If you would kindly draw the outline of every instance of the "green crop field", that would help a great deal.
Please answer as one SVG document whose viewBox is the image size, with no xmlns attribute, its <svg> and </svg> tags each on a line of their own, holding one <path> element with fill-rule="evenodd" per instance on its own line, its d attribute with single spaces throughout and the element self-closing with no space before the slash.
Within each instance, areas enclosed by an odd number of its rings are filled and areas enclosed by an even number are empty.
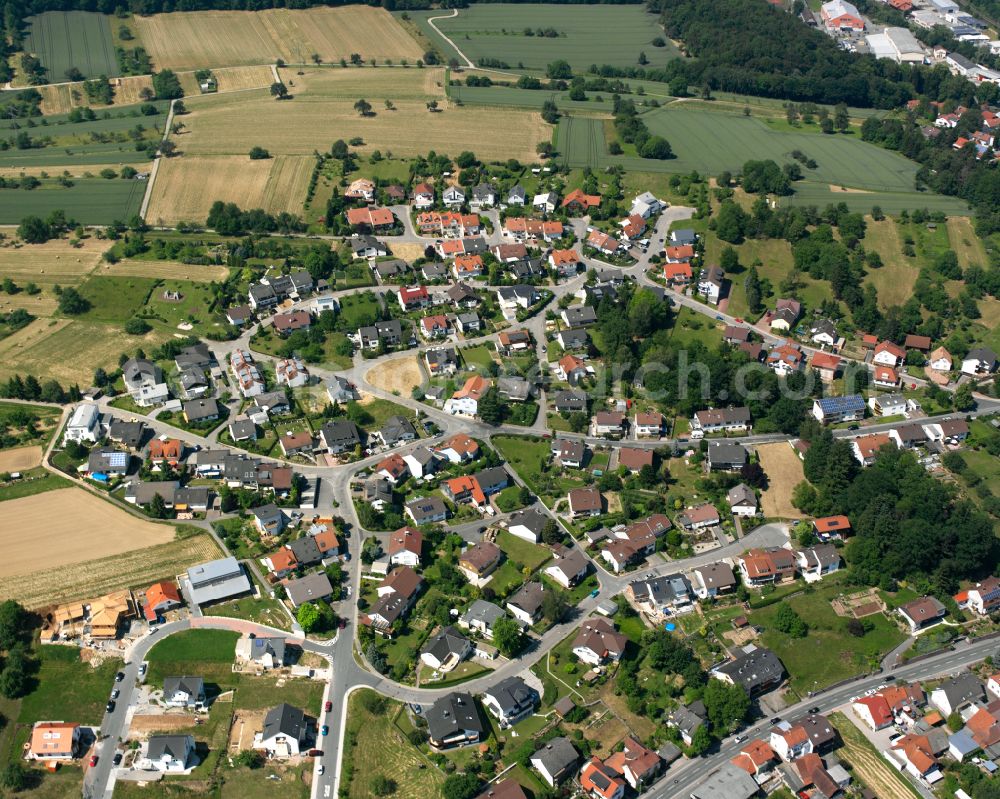
<svg viewBox="0 0 1000 799">
<path fill-rule="evenodd" d="M 831 202 L 845 202 L 853 209 L 869 211 L 873 205 L 879 205 L 887 212 L 923 207 L 955 214 L 968 214 L 967 205 L 953 198 L 916 191 L 915 185 L 917 164 L 897 154 L 861 141 L 856 136 L 824 135 L 774 130 L 759 119 L 703 110 L 661 108 L 644 114 L 643 118 L 651 131 L 668 139 L 676 155 L 674 159 L 659 161 L 607 154 L 604 120 L 565 116 L 560 122 L 557 147 L 567 165 L 601 167 L 619 163 L 630 171 L 682 173 L 696 171 L 713 175 L 725 170 L 737 172 L 748 159 L 771 158 L 782 164 L 791 161 L 791 152 L 798 149 L 818 163 L 816 170 L 806 170 L 806 179 L 795 184 L 796 195 L 782 200 L 787 203 L 824 205 Z"/>
<path fill-rule="evenodd" d="M 50 11 L 27 19 L 28 33 L 25 43 L 26 51 L 35 54 L 47 70 L 49 82 L 56 83 L 66 79 L 66 71 L 74 67 L 90 79 L 101 75 L 120 76 L 111 31 L 111 18 L 107 15 L 83 11 Z"/>
<path fill-rule="evenodd" d="M 43 180 L 41 186 L 33 190 L 14 189 L 0 190 L 0 224 L 16 224 L 29 215 L 46 216 L 54 210 L 63 210 L 68 218 L 87 225 L 106 225 L 116 220 L 123 221 L 138 213 L 146 185 L 143 181 L 118 179 L 110 180 L 99 178 L 74 179 L 73 186 L 66 188 L 60 186 L 53 180 Z"/>
<path fill-rule="evenodd" d="M 447 17 L 447 11 L 408 12 L 422 30 L 450 58 L 456 51 L 427 24 L 427 17 L 439 17 L 434 23 L 473 62 L 478 63 L 480 58 L 495 59 L 505 62 L 513 69 L 544 70 L 547 64 L 558 59 L 566 60 L 578 72 L 594 64 L 608 64 L 621 67 L 636 66 L 639 52 L 645 52 L 651 67 L 662 66 L 680 53 L 668 42 L 666 47 L 652 47 L 652 39 L 664 35 L 656 17 L 637 5 L 567 5 L 490 3 L 461 9 L 456 17 Z M 558 37 L 525 36 L 524 30 L 553 29 L 559 33 Z"/>
</svg>

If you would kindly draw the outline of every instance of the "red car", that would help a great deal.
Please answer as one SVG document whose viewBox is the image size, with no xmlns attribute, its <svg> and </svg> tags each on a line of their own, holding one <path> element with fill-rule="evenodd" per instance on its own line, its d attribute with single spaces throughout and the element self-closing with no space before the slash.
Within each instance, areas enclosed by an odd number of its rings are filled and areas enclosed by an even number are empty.
<svg viewBox="0 0 1000 799">
<path fill-rule="evenodd" d="M 325 713 L 326 712 L 330 712 L 332 709 L 332 703 L 331 701 L 327 701 L 324 706 Z"/>
<path fill-rule="evenodd" d="M 89 762 L 89 766 L 92 767 L 96 766 L 97 763 L 99 758 L 98 755 L 94 754 L 95 755 L 92 755 Z"/>
</svg>

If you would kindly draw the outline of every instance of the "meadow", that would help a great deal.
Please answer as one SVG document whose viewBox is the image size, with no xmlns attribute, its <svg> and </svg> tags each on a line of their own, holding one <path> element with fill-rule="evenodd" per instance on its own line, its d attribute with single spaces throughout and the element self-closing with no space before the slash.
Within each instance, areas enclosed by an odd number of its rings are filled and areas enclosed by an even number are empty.
<svg viewBox="0 0 1000 799">
<path fill-rule="evenodd" d="M 382 10 L 365 6 L 353 6 L 342 8 L 315 8 L 303 10 L 273 9 L 258 11 L 199 11 L 134 17 L 134 25 L 156 68 L 185 69 L 274 63 L 278 58 L 297 64 L 311 62 L 314 54 L 324 61 L 338 61 L 356 52 L 366 59 L 419 59 L 422 54 L 420 47 L 391 15 Z"/>
<path fill-rule="evenodd" d="M 315 161 L 311 156 L 277 156 L 269 159 L 251 160 L 245 155 L 185 156 L 161 161 L 153 188 L 146 218 L 152 225 L 170 225 L 182 221 L 204 222 L 214 201 L 234 202 L 244 208 L 262 208 L 270 213 L 291 212 L 301 215 Z"/>
<path fill-rule="evenodd" d="M 112 18 L 108 15 L 85 11 L 50 11 L 26 19 L 28 32 L 24 45 L 26 52 L 35 54 L 47 71 L 47 79 L 53 83 L 65 80 L 67 69 L 76 68 L 87 78 L 94 78 L 100 75 L 115 76 L 120 74 L 111 30 Z"/>
<path fill-rule="evenodd" d="M 594 63 L 625 67 L 636 65 L 639 52 L 645 52 L 651 67 L 660 67 L 680 54 L 669 42 L 663 47 L 652 47 L 653 38 L 664 35 L 656 17 L 638 5 L 566 5 L 489 3 L 461 9 L 455 17 L 442 17 L 443 12 L 410 12 L 411 18 L 418 20 L 422 31 L 450 58 L 456 51 L 425 22 L 428 17 L 439 17 L 434 23 L 472 62 L 479 63 L 480 58 L 495 59 L 505 62 L 512 68 L 544 70 L 548 63 L 560 59 L 569 62 L 575 71 L 582 71 Z M 559 37 L 525 36 L 525 29 L 536 30 L 540 28 L 557 30 Z"/>
</svg>

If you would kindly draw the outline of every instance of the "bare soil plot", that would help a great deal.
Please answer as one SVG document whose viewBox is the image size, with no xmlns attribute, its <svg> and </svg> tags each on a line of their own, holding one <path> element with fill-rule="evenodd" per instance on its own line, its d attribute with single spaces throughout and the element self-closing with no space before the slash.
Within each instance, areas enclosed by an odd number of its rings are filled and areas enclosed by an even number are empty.
<svg viewBox="0 0 1000 799">
<path fill-rule="evenodd" d="M 235 712 L 229 732 L 229 751 L 233 753 L 252 748 L 254 735 L 263 729 L 263 722 L 266 710 L 249 710 L 243 709 Z"/>
<path fill-rule="evenodd" d="M 418 258 L 423 257 L 425 246 L 418 243 L 395 243 L 390 241 L 388 243 L 391 253 L 395 256 L 411 262 Z"/>
<path fill-rule="evenodd" d="M 206 265 L 193 265 L 170 261 L 151 261 L 126 259 L 113 264 L 102 264 L 98 274 L 112 276 L 186 280 L 206 282 L 216 281 L 221 282 L 227 278 L 229 270 L 226 266 Z"/>
<path fill-rule="evenodd" d="M 415 356 L 408 356 L 389 360 L 374 367 L 365 374 L 365 379 L 378 388 L 391 392 L 397 392 L 401 395 L 409 396 L 413 388 L 422 385 L 424 381 L 419 359 Z"/>
<path fill-rule="evenodd" d="M 841 596 L 831 600 L 831 607 L 836 614 L 843 617 L 852 616 L 858 619 L 886 611 L 886 606 L 877 589 L 872 588 L 858 592 Z"/>
<path fill-rule="evenodd" d="M 42 460 L 42 446 L 34 445 L 0 451 L 0 473 L 5 472 L 24 471 L 39 466 Z"/>
<path fill-rule="evenodd" d="M 764 515 L 773 518 L 803 518 L 804 514 L 793 506 L 791 502 L 792 491 L 797 484 L 805 479 L 801 462 L 793 449 L 785 441 L 772 444 L 758 445 L 757 450 L 761 465 L 768 477 L 769 487 L 762 495 L 761 502 Z"/>
<path fill-rule="evenodd" d="M 0 601 L 15 598 L 31 610 L 61 602 L 97 596 L 120 589 L 145 587 L 157 580 L 172 577 L 185 571 L 188 567 L 220 557 L 219 550 L 208 535 L 199 535 L 181 540 L 142 548 L 113 557 L 104 556 L 93 560 L 86 560 L 54 568 L 45 567 L 31 573 L 0 581 Z M 78 553 L 89 558 L 91 553 Z M 45 497 L 50 497 L 55 493 L 50 491 Z"/>
<path fill-rule="evenodd" d="M 308 68 L 283 68 L 278 70 L 279 77 L 289 88 L 291 94 L 349 99 L 353 102 L 360 97 L 396 100 L 405 99 L 443 99 L 446 95 L 444 87 L 445 70 L 440 68 L 411 69 L 405 70 L 394 68 L 361 69 L 333 67 L 312 67 Z"/>
<path fill-rule="evenodd" d="M 303 93 L 290 100 L 276 101 L 266 91 L 214 96 L 195 97 L 186 102 L 190 113 L 184 117 L 188 130 L 174 139 L 184 155 L 244 155 L 254 146 L 262 146 L 274 155 L 306 155 L 329 149 L 331 136 L 347 140 L 359 136 L 365 143 L 357 149 L 366 154 L 377 148 L 403 157 L 424 154 L 429 150 L 452 151 L 457 141 L 475 142 L 475 154 L 484 160 L 518 159 L 529 163 L 537 157 L 535 145 L 551 138 L 552 130 L 537 113 L 509 109 L 499 116 L 494 108 L 445 106 L 440 112 L 430 113 L 422 100 L 399 100 L 391 112 L 379 107 L 380 97 L 370 93 L 365 95 L 376 111 L 373 116 L 362 118 L 353 107 L 356 98 L 337 98 Z M 392 70 L 393 74 L 420 77 L 416 71 Z"/>
<path fill-rule="evenodd" d="M 164 714 L 134 715 L 129 727 L 130 733 L 143 737 L 149 733 L 163 732 L 167 733 L 188 728 L 193 726 L 193 717 L 188 714 Z"/>
<path fill-rule="evenodd" d="M 80 488 L 67 488 L 8 501 L 3 505 L 4 523 L 0 535 L 0 548 L 5 553 L 0 568 L 0 578 L 28 574 L 43 567 L 54 568 L 100 557 L 108 557 L 142 547 L 165 543 L 174 539 L 175 531 L 172 526 L 141 520 Z"/>
<path fill-rule="evenodd" d="M 971 265 L 986 266 L 989 261 L 981 240 L 975 233 L 971 218 L 967 217 L 949 217 L 947 221 L 947 230 L 950 244 L 958 259 L 959 265 L 964 269 Z"/>
<path fill-rule="evenodd" d="M 157 69 L 188 69 L 274 63 L 278 57 L 290 63 L 307 63 L 315 53 L 328 62 L 350 57 L 351 53 L 360 53 L 364 59 L 420 59 L 422 52 L 420 46 L 390 14 L 383 10 L 365 6 L 352 6 L 345 8 L 316 8 L 304 10 L 274 9 L 259 11 L 203 11 L 165 14 L 134 18 L 135 26 Z"/>
<path fill-rule="evenodd" d="M 262 208 L 271 213 L 289 212 L 301 214 L 315 161 L 309 156 L 283 156 L 253 161 L 245 154 L 207 157 L 186 156 L 161 161 L 146 218 L 157 224 L 173 224 L 179 221 L 195 221 L 203 223 L 213 202 L 217 200 L 236 203 L 246 209 Z M 189 137 L 182 136 L 177 139 L 185 150 Z"/>
</svg>

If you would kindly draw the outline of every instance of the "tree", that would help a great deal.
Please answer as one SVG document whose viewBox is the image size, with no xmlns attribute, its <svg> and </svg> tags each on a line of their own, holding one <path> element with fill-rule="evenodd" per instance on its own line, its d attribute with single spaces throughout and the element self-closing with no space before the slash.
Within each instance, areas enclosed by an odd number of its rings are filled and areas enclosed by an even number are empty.
<svg viewBox="0 0 1000 799">
<path fill-rule="evenodd" d="M 639 155 L 643 158 L 659 160 L 668 160 L 674 157 L 671 146 L 667 140 L 661 136 L 653 135 L 644 142 L 639 149 Z"/>
<path fill-rule="evenodd" d="M 843 103 L 838 103 L 835 108 L 833 119 L 833 124 L 836 130 L 844 133 L 848 130 L 850 122 L 849 114 L 847 105 Z"/>
<path fill-rule="evenodd" d="M 544 617 L 550 621 L 555 622 L 561 621 L 569 610 L 570 605 L 562 591 L 554 590 L 549 590 L 543 593 L 542 604 L 542 612 Z"/>
<path fill-rule="evenodd" d="M 716 679 L 710 679 L 705 688 L 702 698 L 713 730 L 720 736 L 739 727 L 746 718 L 751 706 L 750 698 L 745 689 L 739 684 L 732 685 Z"/>
<path fill-rule="evenodd" d="M 794 638 L 801 638 L 806 636 L 808 632 L 808 628 L 805 622 L 791 606 L 786 602 L 781 602 L 778 606 L 773 619 L 773 624 L 776 629 Z"/>
<path fill-rule="evenodd" d="M 479 791 L 479 779 L 475 774 L 467 773 L 455 773 L 448 776 L 441 787 L 442 795 L 444 799 L 471 799 L 477 795 Z"/>
<path fill-rule="evenodd" d="M 554 80 L 569 80 L 572 76 L 572 68 L 568 62 L 560 59 L 548 64 L 546 70 L 547 77 Z"/>
<path fill-rule="evenodd" d="M 152 79 L 153 90 L 157 99 L 175 99 L 183 97 L 183 90 L 179 81 L 176 75 L 172 70 L 166 69 L 158 72 L 153 72 Z"/>
<path fill-rule="evenodd" d="M 238 766 L 244 767 L 250 769 L 256 769 L 261 767 L 264 763 L 264 759 L 263 755 L 260 751 L 252 749 L 244 749 L 239 752 L 234 759 L 234 763 Z"/>
<path fill-rule="evenodd" d="M 148 512 L 151 517 L 159 519 L 163 519 L 167 517 L 167 511 L 164 499 L 157 491 L 153 496 L 149 504 Z"/>
<path fill-rule="evenodd" d="M 500 396 L 498 391 L 495 387 L 491 387 L 488 391 L 481 396 L 477 406 L 477 412 L 481 420 L 485 423 L 492 426 L 497 426 L 501 424 L 504 417 L 505 407 Z"/>
<path fill-rule="evenodd" d="M 763 308 L 763 303 L 760 279 L 756 267 L 751 266 L 749 270 L 744 284 L 746 301 L 749 308 L 752 313 L 759 313 Z"/>
<path fill-rule="evenodd" d="M 124 332 L 130 335 L 144 335 L 152 329 L 151 325 L 145 320 L 139 317 L 133 317 L 124 324 Z"/>
<path fill-rule="evenodd" d="M 689 748 L 690 752 L 693 756 L 698 756 L 708 750 L 712 743 L 712 739 L 706 724 L 701 724 L 695 731 L 692 737 L 692 742 Z"/>
<path fill-rule="evenodd" d="M 522 630 L 515 620 L 507 616 L 498 620 L 494 625 L 494 633 L 493 642 L 505 657 L 514 657 L 520 652 L 524 644 L 524 640 Z"/>
<path fill-rule="evenodd" d="M 90 308 L 90 302 L 85 298 L 74 287 L 67 287 L 62 292 L 59 298 L 58 306 L 59 312 L 68 315 L 78 315 L 87 312 Z"/>
<path fill-rule="evenodd" d="M 743 481 L 754 488 L 766 489 L 768 485 L 768 479 L 766 474 L 760 464 L 755 462 L 748 462 L 740 469 L 740 475 Z"/>
<path fill-rule="evenodd" d="M 722 240 L 734 244 L 742 242 L 747 221 L 747 214 L 731 200 L 726 200 L 721 203 L 716 220 L 716 234 Z"/>
<path fill-rule="evenodd" d="M 965 412 L 973 410 L 976 406 L 976 402 L 973 393 L 972 383 L 962 383 L 955 391 L 953 395 L 953 402 L 954 406 L 957 411 Z"/>
<path fill-rule="evenodd" d="M 953 732 L 957 732 L 965 725 L 961 716 L 958 712 L 952 712 L 947 718 L 947 727 Z"/>
<path fill-rule="evenodd" d="M 24 642 L 30 630 L 30 618 L 25 608 L 14 600 L 6 600 L 0 604 L 0 650 L 9 650 Z"/>
<path fill-rule="evenodd" d="M 31 215 L 22 219 L 17 231 L 18 236 L 24 241 L 31 244 L 38 243 L 43 243 L 49 240 L 53 235 L 51 229 L 47 223 L 38 216 Z"/>
<path fill-rule="evenodd" d="M 372 105 L 366 100 L 362 98 L 357 100 L 354 104 L 354 109 L 358 112 L 360 116 L 365 117 L 372 115 Z"/>
<path fill-rule="evenodd" d="M 309 602 L 302 605 L 298 608 L 297 615 L 297 620 L 304 632 L 308 633 L 314 630 L 320 624 L 321 615 L 319 607 L 314 603 Z"/>
<path fill-rule="evenodd" d="M 18 761 L 12 759 L 0 772 L 0 785 L 14 793 L 24 790 L 29 786 L 30 776 L 26 768 Z"/>
<path fill-rule="evenodd" d="M 271 84 L 270 87 L 270 92 L 271 96 L 278 100 L 286 99 L 289 93 L 287 87 L 283 82 L 279 81 Z"/>
<path fill-rule="evenodd" d="M 259 146 L 253 146 L 249 152 L 249 158 L 252 160 L 260 160 L 269 159 L 271 156 L 268 150 Z"/>
<path fill-rule="evenodd" d="M 548 518 L 544 524 L 541 534 L 541 540 L 545 543 L 550 545 L 558 543 L 562 541 L 564 536 L 561 528 L 558 522 L 552 518 Z"/>
<path fill-rule="evenodd" d="M 396 792 L 397 787 L 397 783 L 393 780 L 381 774 L 376 774 L 369 780 L 369 789 L 374 796 L 381 797 L 388 796 Z"/>
</svg>

